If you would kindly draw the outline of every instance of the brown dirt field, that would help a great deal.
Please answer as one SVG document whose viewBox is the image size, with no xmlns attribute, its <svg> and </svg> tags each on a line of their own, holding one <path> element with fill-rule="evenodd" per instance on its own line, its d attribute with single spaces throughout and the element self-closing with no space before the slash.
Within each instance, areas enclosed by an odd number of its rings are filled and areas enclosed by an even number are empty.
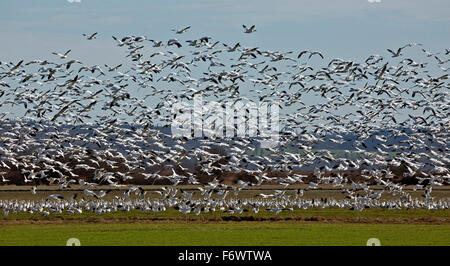
<svg viewBox="0 0 450 266">
<path fill-rule="evenodd" d="M 281 217 L 277 216 L 269 217 L 245 216 L 227 216 L 216 217 L 204 217 L 200 216 L 196 217 L 128 217 L 106 218 L 99 217 L 95 218 L 91 217 L 87 218 L 55 218 L 47 219 L 43 218 L 27 219 L 12 219 L 0 220 L 0 225 L 16 225 L 39 224 L 107 224 L 134 223 L 184 223 L 188 222 L 197 223 L 216 223 L 239 222 L 279 222 L 302 223 L 341 223 L 376 224 L 428 224 L 426 225 L 450 224 L 450 219 L 445 217 L 411 217 L 405 218 L 383 217 L 324 217 L 320 216 L 290 217 Z"/>
<path fill-rule="evenodd" d="M 56 186 L 38 186 L 36 195 L 32 195 L 30 191 L 31 186 L 22 186 L 9 185 L 5 186 L 0 186 L 0 200 L 10 200 L 14 199 L 21 200 L 36 200 L 45 199 L 48 195 L 58 193 L 67 198 L 77 193 L 79 198 L 84 196 L 83 191 L 84 189 L 77 185 L 67 189 L 60 189 Z M 325 198 L 344 199 L 345 195 L 341 193 L 340 189 L 332 187 L 331 185 L 320 185 L 319 189 L 306 191 L 303 198 L 311 199 L 312 198 Z M 271 193 L 275 189 L 282 189 L 282 187 L 277 185 L 262 185 L 262 186 L 241 190 L 238 196 L 240 198 L 249 198 L 254 197 L 260 193 Z M 445 198 L 450 198 L 450 186 L 434 187 L 432 194 L 437 200 Z M 145 185 L 141 187 L 147 191 L 147 197 L 152 198 L 158 198 L 161 196 L 154 191 L 160 191 L 162 186 L 158 185 Z M 196 186 L 190 185 L 182 185 L 176 187 L 190 192 L 194 192 L 194 197 L 201 195 Z M 121 196 L 127 187 L 116 189 L 103 198 L 106 200 L 112 199 L 116 196 Z M 413 186 L 406 186 L 403 191 L 410 193 L 413 198 L 422 198 L 423 191 L 412 191 Z M 297 189 L 304 189 L 309 185 L 294 185 L 287 187 L 286 195 L 294 195 Z M 106 190 L 112 189 L 107 186 L 97 186 L 89 189 L 93 191 Z M 388 200 L 398 198 L 385 191 L 383 195 L 382 199 Z M 234 198 L 236 197 L 231 190 L 227 198 Z M 372 189 L 381 190 L 382 186 L 371 186 Z M 351 186 L 346 187 L 351 189 Z"/>
</svg>

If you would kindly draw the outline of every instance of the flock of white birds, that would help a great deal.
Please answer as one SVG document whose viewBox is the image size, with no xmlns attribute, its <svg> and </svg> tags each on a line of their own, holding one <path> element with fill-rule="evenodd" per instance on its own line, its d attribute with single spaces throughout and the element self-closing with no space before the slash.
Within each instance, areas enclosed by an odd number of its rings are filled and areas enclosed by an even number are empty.
<svg viewBox="0 0 450 266">
<path fill-rule="evenodd" d="M 435 199 L 432 194 L 433 187 L 449 185 L 450 181 L 449 135 L 450 85 L 448 78 L 449 50 L 435 52 L 427 51 L 422 44 L 411 43 L 382 55 L 371 55 L 361 62 L 335 58 L 324 64 L 327 56 L 318 51 L 305 50 L 280 52 L 231 42 L 225 43 L 206 36 L 196 39 L 182 39 L 191 28 L 173 29 L 174 37 L 164 42 L 143 36 L 112 37 L 118 48 L 123 50 L 124 58 L 119 65 L 87 65 L 71 56 L 72 50 L 52 53 L 49 59 L 0 63 L 0 184 L 22 183 L 31 186 L 31 193 L 36 194 L 42 187 L 51 185 L 63 190 L 75 185 L 81 189 L 68 198 L 56 193 L 40 200 L 0 200 L 0 208 L 5 216 L 10 213 L 23 212 L 46 214 L 57 213 L 109 212 L 139 210 L 143 212 L 160 212 L 172 207 L 183 213 L 199 213 L 221 211 L 236 214 L 266 210 L 276 213 L 297 209 L 337 207 L 361 211 L 366 208 L 407 209 L 449 209 L 450 198 Z M 167 132 L 174 118 L 171 107 L 175 101 L 192 101 L 197 94 L 220 103 L 241 101 L 278 102 L 281 109 L 279 146 L 259 150 L 259 139 L 234 136 L 218 138 L 176 138 Z M 338 189 L 347 196 L 342 200 L 330 198 L 310 199 L 304 197 L 304 190 L 319 190 L 324 186 Z M 151 184 L 167 184 L 157 191 L 159 197 L 149 197 L 145 188 L 132 183 L 136 178 L 145 179 Z M 271 192 L 261 193 L 254 197 L 240 197 L 239 193 L 267 184 L 279 186 Z M 245 173 L 252 177 L 227 183 L 223 175 Z M 423 191 L 423 197 L 412 197 L 403 180 L 409 179 L 415 191 Z M 119 188 L 124 193 L 111 199 L 104 198 L 108 193 Z M 82 34 L 87 41 L 95 42 L 102 34 Z M 257 28 L 243 25 L 245 34 L 254 34 Z M 193 185 L 197 191 L 179 189 L 179 185 Z M 361 178 L 353 180 L 346 174 L 356 171 Z M 312 172 L 312 177 L 303 175 L 305 169 Z M 403 169 L 399 177 L 393 169 Z M 295 185 L 295 193 L 285 193 Z M 95 188 L 100 185 L 110 187 L 103 190 Z"/>
</svg>

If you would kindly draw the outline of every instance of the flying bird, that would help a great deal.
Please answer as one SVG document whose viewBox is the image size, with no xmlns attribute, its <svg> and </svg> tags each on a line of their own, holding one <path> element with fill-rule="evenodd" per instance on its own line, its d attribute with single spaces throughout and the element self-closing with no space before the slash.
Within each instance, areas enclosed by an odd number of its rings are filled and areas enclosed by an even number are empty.
<svg viewBox="0 0 450 266">
<path fill-rule="evenodd" d="M 70 50 L 66 51 L 64 54 L 56 53 L 58 52 L 53 52 L 51 53 L 60 57 L 60 59 L 64 59 L 68 57 L 66 56 L 72 51 Z"/>
<path fill-rule="evenodd" d="M 90 35 L 86 34 L 81 34 L 85 37 L 86 37 L 87 40 L 91 40 L 96 39 L 96 35 L 99 33 L 96 32 Z"/>
<path fill-rule="evenodd" d="M 252 26 L 248 28 L 246 25 L 242 25 L 244 29 L 244 33 L 252 33 L 256 31 L 255 26 L 256 25 L 252 25 Z"/>
<path fill-rule="evenodd" d="M 172 31 L 176 32 L 176 34 L 182 34 L 184 33 L 192 27 L 190 26 L 188 26 L 184 28 L 179 30 L 172 29 Z"/>
</svg>

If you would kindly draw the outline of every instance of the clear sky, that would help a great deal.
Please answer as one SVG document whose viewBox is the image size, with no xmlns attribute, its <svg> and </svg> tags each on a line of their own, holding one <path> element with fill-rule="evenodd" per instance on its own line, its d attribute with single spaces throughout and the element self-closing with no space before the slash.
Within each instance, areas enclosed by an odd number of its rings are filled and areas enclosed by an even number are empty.
<svg viewBox="0 0 450 266">
<path fill-rule="evenodd" d="M 159 40 L 166 40 L 174 35 L 171 29 L 192 25 L 191 29 L 183 38 L 211 36 L 218 40 L 232 42 L 241 41 L 248 46 L 257 46 L 267 49 L 286 51 L 299 51 L 303 49 L 321 50 L 330 59 L 336 57 L 354 60 L 364 59 L 371 54 L 386 53 L 386 48 L 394 49 L 410 42 L 423 43 L 427 49 L 436 52 L 450 47 L 450 0 L 383 0 L 377 3 L 372 3 L 367 0 L 258 0 L 251 1 L 233 0 L 189 0 L 153 1 L 84 0 L 72 3 L 67 0 L 1 0 L 0 5 L 0 61 L 16 61 L 22 59 L 51 58 L 51 51 L 62 52 L 73 48 L 72 55 L 87 64 L 114 63 L 116 53 L 122 54 L 111 38 L 111 35 L 121 36 L 128 35 L 143 35 Z M 96 42 L 86 42 L 81 33 L 100 32 Z M 250 25 L 256 24 L 257 32 L 253 34 L 242 34 L 242 24 Z"/>
<path fill-rule="evenodd" d="M 192 28 L 181 36 L 182 40 L 195 39 L 208 36 L 223 43 L 234 44 L 238 42 L 247 47 L 258 47 L 264 50 L 283 51 L 294 51 L 294 58 L 299 51 L 308 49 L 322 52 L 326 58 L 322 62 L 317 56 L 310 61 L 317 71 L 335 57 L 362 62 L 372 54 L 380 54 L 391 59 L 386 49 L 394 50 L 410 42 L 420 43 L 429 51 L 442 54 L 445 49 L 450 49 L 450 0 L 262 0 L 174 0 L 170 1 L 154 0 L 149 1 L 137 0 L 132 1 L 104 0 L 44 0 L 35 1 L 27 0 L 0 0 L 0 61 L 17 62 L 21 60 L 45 59 L 59 61 L 51 52 L 63 53 L 71 48 L 70 58 L 82 61 L 84 65 L 113 65 L 125 62 L 124 49 L 117 46 L 111 36 L 144 35 L 151 39 L 166 41 L 178 36 L 171 29 Z M 257 32 L 250 34 L 243 34 L 242 25 L 256 25 Z M 426 57 L 417 49 L 406 49 L 405 54 L 416 52 L 411 58 Z M 93 41 L 87 41 L 81 34 L 91 34 L 98 31 L 98 37 Z M 151 47 L 151 43 L 146 41 L 146 45 Z"/>
</svg>

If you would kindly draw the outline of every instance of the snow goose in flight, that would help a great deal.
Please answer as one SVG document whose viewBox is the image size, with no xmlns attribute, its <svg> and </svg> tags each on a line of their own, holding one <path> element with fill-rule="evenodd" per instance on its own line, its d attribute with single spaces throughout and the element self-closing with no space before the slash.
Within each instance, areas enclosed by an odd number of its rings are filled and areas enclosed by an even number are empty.
<svg viewBox="0 0 450 266">
<path fill-rule="evenodd" d="M 48 196 L 47 199 L 47 200 L 54 199 L 60 200 L 64 199 L 63 196 L 62 196 L 59 194 L 52 194 Z"/>
<path fill-rule="evenodd" d="M 171 30 L 177 33 L 175 34 L 182 34 L 187 31 L 187 30 L 191 28 L 191 26 L 188 26 L 180 30 L 177 30 L 173 29 Z"/>
<path fill-rule="evenodd" d="M 95 39 L 97 34 L 99 33 L 96 32 L 90 35 L 86 34 L 81 34 L 85 37 L 86 37 L 87 40 L 91 40 Z"/>
<path fill-rule="evenodd" d="M 301 56 L 307 53 L 309 53 L 310 54 L 308 58 L 309 59 L 314 55 L 319 55 L 323 60 L 324 58 L 324 56 L 322 55 L 323 54 L 317 51 L 313 51 L 305 50 L 303 51 L 301 51 L 297 57 L 297 59 L 301 58 Z"/>
<path fill-rule="evenodd" d="M 111 37 L 117 42 L 117 46 L 124 46 L 125 44 L 125 40 L 119 40 L 114 36 Z"/>
<path fill-rule="evenodd" d="M 9 182 L 10 180 L 9 179 L 5 179 L 4 175 L 3 177 L 2 175 L 2 182 L 5 183 Z"/>
<path fill-rule="evenodd" d="M 244 34 L 245 33 L 252 33 L 256 31 L 255 26 L 256 25 L 252 25 L 252 26 L 248 28 L 246 25 L 242 25 L 245 30 Z"/>
<path fill-rule="evenodd" d="M 168 46 L 175 45 L 179 48 L 183 47 L 182 46 L 180 42 L 176 39 L 170 39 L 167 44 Z"/>
<path fill-rule="evenodd" d="M 398 57 L 402 55 L 401 52 L 402 48 L 397 48 L 399 49 L 395 52 L 390 49 L 387 49 L 387 52 L 388 50 L 391 54 L 392 52 L 392 57 Z"/>
<path fill-rule="evenodd" d="M 63 54 L 58 53 L 54 52 L 52 52 L 52 54 L 60 57 L 60 59 L 64 59 L 68 57 L 66 56 L 72 51 L 70 50 L 67 51 Z"/>
</svg>

